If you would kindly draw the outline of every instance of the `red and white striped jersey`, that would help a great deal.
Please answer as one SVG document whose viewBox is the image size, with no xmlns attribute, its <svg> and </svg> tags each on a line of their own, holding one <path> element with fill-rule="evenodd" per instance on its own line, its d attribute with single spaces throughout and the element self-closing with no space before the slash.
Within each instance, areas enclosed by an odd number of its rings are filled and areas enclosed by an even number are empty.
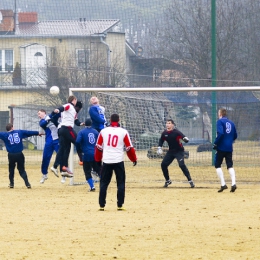
<svg viewBox="0 0 260 260">
<path fill-rule="evenodd" d="M 114 127 L 110 126 L 103 129 L 101 131 L 98 137 L 97 143 L 96 145 L 98 150 L 102 151 L 103 149 L 102 161 L 105 163 L 116 163 L 124 161 L 124 147 L 126 147 L 127 154 L 129 158 L 133 162 L 137 160 L 134 148 L 133 147 L 129 134 L 127 130 L 120 127 Z M 95 159 L 99 162 L 101 158 L 97 158 L 97 154 L 95 154 Z"/>
<path fill-rule="evenodd" d="M 61 122 L 59 126 L 69 126 L 74 127 L 74 122 L 77 117 L 77 113 L 74 106 L 70 103 L 63 105 L 64 109 L 61 116 Z"/>
</svg>

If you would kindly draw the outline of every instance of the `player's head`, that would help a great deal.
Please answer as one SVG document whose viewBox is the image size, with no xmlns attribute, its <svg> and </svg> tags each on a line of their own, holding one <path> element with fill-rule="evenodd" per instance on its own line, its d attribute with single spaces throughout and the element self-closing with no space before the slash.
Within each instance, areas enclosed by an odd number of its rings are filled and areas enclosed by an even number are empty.
<svg viewBox="0 0 260 260">
<path fill-rule="evenodd" d="M 227 110 L 224 108 L 220 108 L 218 112 L 219 119 L 220 118 L 228 116 L 227 115 Z"/>
<path fill-rule="evenodd" d="M 170 131 L 174 129 L 175 125 L 174 121 L 171 119 L 167 119 L 166 122 L 166 127 L 167 131 Z"/>
<path fill-rule="evenodd" d="M 77 101 L 76 106 L 75 104 L 75 109 L 77 113 L 82 109 L 83 105 L 84 104 L 80 101 Z"/>
<path fill-rule="evenodd" d="M 90 98 L 90 104 L 93 105 L 98 105 L 99 103 L 99 101 L 97 97 L 94 96 Z"/>
<path fill-rule="evenodd" d="M 46 111 L 44 109 L 40 109 L 37 114 L 40 119 L 43 119 L 46 115 Z"/>
<path fill-rule="evenodd" d="M 92 125 L 92 121 L 91 118 L 87 118 L 85 121 L 85 125 L 86 127 L 90 127 Z"/>
<path fill-rule="evenodd" d="M 69 96 L 68 101 L 68 103 L 71 103 L 75 106 L 77 102 L 77 98 L 76 97 L 72 95 L 73 96 Z"/>
<path fill-rule="evenodd" d="M 9 131 L 13 130 L 13 124 L 9 123 L 6 125 L 6 129 L 9 133 Z"/>
<path fill-rule="evenodd" d="M 110 122 L 119 122 L 119 115 L 117 114 L 112 114 L 110 118 Z"/>
</svg>

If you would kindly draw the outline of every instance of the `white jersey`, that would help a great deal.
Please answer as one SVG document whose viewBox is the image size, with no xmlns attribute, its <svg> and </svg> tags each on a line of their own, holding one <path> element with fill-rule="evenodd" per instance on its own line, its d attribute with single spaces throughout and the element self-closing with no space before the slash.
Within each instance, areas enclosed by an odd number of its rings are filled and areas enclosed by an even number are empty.
<svg viewBox="0 0 260 260">
<path fill-rule="evenodd" d="M 64 105 L 63 104 L 64 110 L 61 116 L 61 122 L 59 126 L 69 126 L 74 127 L 74 123 L 76 118 L 77 118 L 77 113 L 73 105 L 69 103 Z"/>
<path fill-rule="evenodd" d="M 104 163 L 115 163 L 122 162 L 124 159 L 124 148 L 125 146 L 127 150 L 131 147 L 133 147 L 127 130 L 120 127 L 110 127 L 112 126 L 102 129 L 101 131 L 98 138 L 97 142 L 97 146 L 102 147 L 103 151 L 103 154 L 102 159 Z"/>
</svg>

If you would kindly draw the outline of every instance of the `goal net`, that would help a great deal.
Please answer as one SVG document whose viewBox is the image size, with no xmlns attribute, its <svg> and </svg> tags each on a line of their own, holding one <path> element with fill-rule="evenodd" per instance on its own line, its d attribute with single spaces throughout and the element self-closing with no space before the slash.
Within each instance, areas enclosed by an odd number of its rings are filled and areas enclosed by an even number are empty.
<svg viewBox="0 0 260 260">
<path fill-rule="evenodd" d="M 259 142 L 260 134 L 259 126 L 260 122 L 260 87 L 203 87 L 189 88 L 183 87 L 181 88 L 85 88 L 71 88 L 69 93 L 76 96 L 78 100 L 82 100 L 84 105 L 78 116 L 83 121 L 88 117 L 89 101 L 92 96 L 98 97 L 100 104 L 105 107 L 105 115 L 109 123 L 110 114 L 119 113 L 121 126 L 127 129 L 137 153 L 138 163 L 137 168 L 142 172 L 143 180 L 147 182 L 151 179 L 159 181 L 164 181 L 160 166 L 163 156 L 167 150 L 167 146 L 164 147 L 164 153 L 161 157 L 156 154 L 159 138 L 165 127 L 166 119 L 173 119 L 177 128 L 191 140 L 185 145 L 186 157 L 185 162 L 191 173 L 192 178 L 197 182 L 213 182 L 218 181 L 214 167 L 212 163 L 214 156 L 211 142 L 215 140 L 217 113 L 218 109 L 222 107 L 227 109 L 229 118 L 235 123 L 239 138 L 235 141 L 233 154 L 234 166 L 237 173 L 237 180 L 243 182 L 254 182 L 259 181 L 258 175 L 260 164 L 260 146 Z M 81 184 L 86 182 L 82 167 L 78 165 L 78 157 L 74 150 L 70 157 L 70 165 L 75 172 L 70 184 Z M 175 160 L 169 167 L 171 179 L 178 181 L 186 181 Z M 132 171 L 132 163 L 125 157 L 126 168 Z M 127 181 L 134 181 L 134 176 L 127 174 Z M 224 161 L 222 167 L 225 172 L 226 165 Z"/>
</svg>

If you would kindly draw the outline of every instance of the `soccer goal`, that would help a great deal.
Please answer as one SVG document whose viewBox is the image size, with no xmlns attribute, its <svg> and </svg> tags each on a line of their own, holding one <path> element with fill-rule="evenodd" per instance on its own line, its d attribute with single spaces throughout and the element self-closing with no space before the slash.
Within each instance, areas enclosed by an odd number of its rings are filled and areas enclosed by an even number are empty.
<svg viewBox="0 0 260 260">
<path fill-rule="evenodd" d="M 207 87 L 149 88 L 70 88 L 70 94 L 83 101 L 83 108 L 78 117 L 83 121 L 88 117 L 89 101 L 92 96 L 98 97 L 100 104 L 105 107 L 105 115 L 109 123 L 110 114 L 119 113 L 121 126 L 128 130 L 137 153 L 139 169 L 147 170 L 146 179 L 154 173 L 163 180 L 160 165 L 163 156 L 158 156 L 156 152 L 159 138 L 164 128 L 167 119 L 173 119 L 178 129 L 191 139 L 188 144 L 184 144 L 186 152 L 186 163 L 191 172 L 199 172 L 193 178 L 203 182 L 217 181 L 215 171 L 212 165 L 213 152 L 211 144 L 215 137 L 217 114 L 218 109 L 222 107 L 227 109 L 229 118 L 235 123 L 239 137 L 234 144 L 234 151 L 233 156 L 235 168 L 239 167 L 241 171 L 237 171 L 237 180 L 247 182 L 254 182 L 259 181 L 257 173 L 260 169 L 260 127 L 260 86 L 247 86 L 245 87 Z M 82 167 L 78 165 L 78 159 L 74 149 L 71 153 L 70 160 L 70 166 L 75 172 L 71 184 L 81 184 L 86 182 Z M 183 179 L 175 161 L 169 169 L 172 179 Z M 125 161 L 126 167 L 130 167 L 130 163 L 126 156 Z M 168 147 L 164 147 L 165 154 Z"/>
</svg>

